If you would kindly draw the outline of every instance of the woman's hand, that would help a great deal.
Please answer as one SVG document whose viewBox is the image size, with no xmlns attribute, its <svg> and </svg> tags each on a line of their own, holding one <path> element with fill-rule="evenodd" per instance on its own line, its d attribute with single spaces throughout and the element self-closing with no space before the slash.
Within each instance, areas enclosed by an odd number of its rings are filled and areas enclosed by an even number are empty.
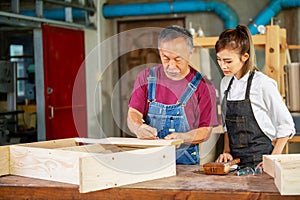
<svg viewBox="0 0 300 200">
<path fill-rule="evenodd" d="M 224 154 L 220 154 L 216 161 L 217 162 L 227 162 L 233 160 L 233 158 L 231 154 L 229 153 L 222 153 Z"/>
<path fill-rule="evenodd" d="M 260 162 L 255 168 L 255 173 L 257 174 L 261 174 L 263 171 L 263 162 Z"/>
</svg>

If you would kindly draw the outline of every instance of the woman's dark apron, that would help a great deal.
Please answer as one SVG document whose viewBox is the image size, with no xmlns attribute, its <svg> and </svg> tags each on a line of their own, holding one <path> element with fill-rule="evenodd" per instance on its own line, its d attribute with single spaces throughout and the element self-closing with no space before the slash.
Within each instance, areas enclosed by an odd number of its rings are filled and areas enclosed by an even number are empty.
<svg viewBox="0 0 300 200">
<path fill-rule="evenodd" d="M 251 84 L 255 73 L 251 71 L 247 82 L 247 87 L 244 100 L 229 101 L 227 98 L 234 78 L 233 76 L 231 80 L 227 89 L 224 93 L 224 99 L 222 104 L 222 108 L 223 116 L 226 116 L 225 119 L 229 140 L 230 148 L 230 152 L 233 158 L 240 158 L 241 162 L 240 163 L 241 168 L 246 166 L 253 167 L 262 161 L 262 155 L 271 154 L 273 148 L 271 140 L 265 135 L 259 126 L 255 118 L 251 105 L 250 98 L 249 99 Z"/>
</svg>

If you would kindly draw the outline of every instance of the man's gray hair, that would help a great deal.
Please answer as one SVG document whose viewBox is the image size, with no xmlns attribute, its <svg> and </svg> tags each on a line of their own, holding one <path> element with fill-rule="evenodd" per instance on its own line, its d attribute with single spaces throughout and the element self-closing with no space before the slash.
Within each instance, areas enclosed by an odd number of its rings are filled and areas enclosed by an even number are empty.
<svg viewBox="0 0 300 200">
<path fill-rule="evenodd" d="M 171 26 L 166 28 L 162 30 L 159 36 L 158 41 L 158 47 L 160 46 L 161 42 L 174 40 L 181 37 L 184 38 L 190 50 L 191 50 L 194 48 L 193 43 L 193 38 L 189 31 L 182 27 L 177 25 L 173 25 Z"/>
</svg>

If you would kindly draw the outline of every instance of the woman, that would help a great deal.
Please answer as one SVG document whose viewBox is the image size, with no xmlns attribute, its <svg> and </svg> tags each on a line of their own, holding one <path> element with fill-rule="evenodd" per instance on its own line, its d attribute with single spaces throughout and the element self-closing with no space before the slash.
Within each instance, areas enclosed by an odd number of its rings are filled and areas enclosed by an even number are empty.
<svg viewBox="0 0 300 200">
<path fill-rule="evenodd" d="M 215 46 L 217 57 L 217 61 L 225 76 L 222 80 L 220 88 L 221 93 L 223 125 L 225 133 L 224 142 L 224 152 L 217 158 L 217 162 L 226 162 L 236 158 L 240 158 L 240 167 L 248 167 L 255 168 L 262 167 L 262 155 L 269 154 L 281 154 L 288 139 L 292 137 L 295 133 L 295 126 L 292 117 L 284 103 L 280 94 L 277 88 L 276 82 L 258 70 L 256 66 L 255 52 L 250 32 L 246 26 L 239 24 L 236 28 L 226 30 L 222 32 Z"/>
</svg>

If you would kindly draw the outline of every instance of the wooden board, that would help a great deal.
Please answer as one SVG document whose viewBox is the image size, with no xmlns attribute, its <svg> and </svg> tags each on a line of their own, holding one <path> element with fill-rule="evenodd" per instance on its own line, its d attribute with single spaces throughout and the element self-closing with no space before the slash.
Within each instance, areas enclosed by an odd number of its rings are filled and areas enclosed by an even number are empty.
<svg viewBox="0 0 300 200">
<path fill-rule="evenodd" d="M 300 154 L 279 154 L 277 155 L 263 155 L 263 160 L 264 172 L 268 173 L 270 176 L 274 177 L 275 175 L 275 161 L 285 162 L 290 161 L 300 160 Z"/>
<path fill-rule="evenodd" d="M 76 141 L 76 138 L 69 138 L 65 139 L 62 139 L 46 141 L 38 142 L 28 143 L 22 144 L 18 144 L 18 146 L 33 147 L 39 148 L 54 149 L 58 148 L 74 146 L 78 145 Z"/>
<path fill-rule="evenodd" d="M 281 195 L 300 195 L 300 154 L 283 154 L 279 155 L 264 155 L 263 157 L 263 161 L 264 171 L 274 178 L 274 180 L 275 184 L 279 191 Z"/>
<path fill-rule="evenodd" d="M 287 161 L 275 161 L 275 175 L 274 180 L 275 184 L 280 192 L 281 195 L 300 195 L 300 160 L 289 160 Z"/>
<path fill-rule="evenodd" d="M 176 175 L 175 150 L 175 146 L 168 146 L 164 147 L 158 147 L 127 152 L 122 152 L 113 154 L 97 155 L 80 158 L 80 172 L 81 172 L 80 192 L 84 193 L 97 190 L 121 186 L 123 185 L 161 178 Z"/>
<path fill-rule="evenodd" d="M 9 167 L 9 146 L 0 146 L 0 176 L 10 174 Z"/>
<path fill-rule="evenodd" d="M 286 50 L 288 47 L 286 43 L 286 29 L 281 29 L 278 25 L 272 26 L 266 26 L 266 34 L 258 34 L 252 36 L 253 42 L 255 49 L 265 49 L 265 62 L 264 71 L 268 76 L 272 78 L 277 82 L 278 88 L 280 92 L 283 97 L 285 96 L 284 91 L 284 73 L 283 67 L 286 63 Z M 200 48 L 214 48 L 217 41 L 219 37 L 194 37 L 194 46 Z"/>
<path fill-rule="evenodd" d="M 32 147 L 28 147 L 13 145 L 10 149 L 10 174 L 23 176 L 42 179 L 74 184 L 79 184 L 79 157 L 87 154 L 80 152 L 65 151 L 53 149 L 48 149 Z"/>
<path fill-rule="evenodd" d="M 120 146 L 132 146 L 147 147 L 160 146 L 173 145 L 177 145 L 183 143 L 183 141 L 181 140 L 166 140 L 162 139 L 152 140 L 143 140 L 136 138 L 128 138 L 114 137 L 110 137 L 108 138 L 101 139 L 81 138 L 76 138 L 76 142 L 83 143 L 90 143 L 97 144 L 95 143 L 106 144 L 114 144 Z"/>
<path fill-rule="evenodd" d="M 215 45 L 218 39 L 217 35 L 212 37 L 197 37 L 193 39 L 194 41 L 194 46 L 198 47 L 207 48 L 215 48 Z M 258 48 L 263 47 L 266 43 L 267 38 L 266 35 L 263 35 L 260 34 L 252 36 L 253 42 L 253 43 L 257 49 Z"/>
</svg>

